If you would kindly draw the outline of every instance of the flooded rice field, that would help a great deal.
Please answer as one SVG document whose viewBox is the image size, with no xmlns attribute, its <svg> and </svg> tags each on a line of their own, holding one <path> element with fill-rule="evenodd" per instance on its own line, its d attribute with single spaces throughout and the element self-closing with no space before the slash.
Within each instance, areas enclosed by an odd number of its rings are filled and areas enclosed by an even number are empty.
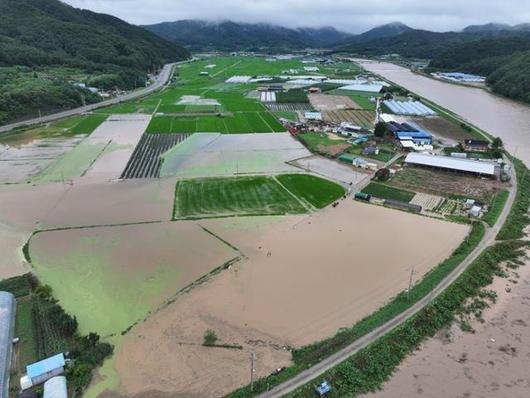
<svg viewBox="0 0 530 398">
<path fill-rule="evenodd" d="M 394 64 L 374 61 L 358 60 L 361 66 L 422 96 L 459 115 L 471 123 L 491 134 L 502 138 L 510 152 L 525 162 L 527 166 L 530 165 L 530 107 L 492 94 L 483 89 L 467 87 L 459 85 L 447 83 L 416 74 L 407 69 Z"/>
<path fill-rule="evenodd" d="M 163 155 L 163 161 L 160 173 L 161 177 L 175 176 L 182 178 L 189 178 L 238 175 L 243 174 L 266 174 L 295 172 L 300 171 L 286 162 L 310 155 L 309 151 L 300 143 L 294 139 L 287 133 L 236 134 L 232 135 L 213 133 L 199 133 L 193 135 Z"/>
<path fill-rule="evenodd" d="M 436 220 L 376 206 L 360 204 L 348 199 L 338 206 L 310 216 L 268 217 L 247 217 L 200 221 L 201 225 L 242 251 L 246 259 L 180 298 L 133 329 L 125 338 L 116 358 L 116 370 L 120 379 L 118 394 L 128 396 L 139 396 L 148 392 L 170 393 L 177 391 L 184 396 L 220 396 L 248 382 L 248 369 L 241 364 L 253 349 L 258 350 L 257 368 L 262 376 L 289 362 L 284 346 L 301 346 L 335 334 L 339 328 L 349 326 L 375 310 L 407 286 L 412 266 L 415 272 L 414 277 L 419 279 L 435 265 L 448 256 L 468 233 L 468 227 Z M 200 347 L 205 329 L 215 330 L 225 343 L 242 345 L 244 352 Z M 134 364 L 140 361 L 144 365 L 140 368 Z M 380 250 L 381 241 L 385 246 L 385 251 Z"/>
<path fill-rule="evenodd" d="M 81 142 L 83 136 L 71 137 L 45 138 L 30 140 L 29 139 L 21 143 L 5 144 L 0 143 L 0 184 L 27 182 L 44 170 L 57 159 L 72 149 Z"/>
<path fill-rule="evenodd" d="M 68 312 L 76 315 L 82 333 L 94 331 L 104 336 L 117 335 L 146 316 L 181 289 L 218 267 L 238 256 L 237 252 L 193 223 L 165 223 L 159 223 L 46 231 L 33 235 L 30 244 L 30 254 L 36 274 L 42 282 L 53 287 L 54 295 Z"/>
<path fill-rule="evenodd" d="M 352 166 L 317 155 L 313 155 L 291 162 L 291 164 L 300 168 L 305 171 L 310 172 L 328 179 L 333 180 L 342 184 L 352 185 L 352 189 L 362 183 L 369 181 L 371 175 L 360 169 L 356 169 Z"/>
</svg>

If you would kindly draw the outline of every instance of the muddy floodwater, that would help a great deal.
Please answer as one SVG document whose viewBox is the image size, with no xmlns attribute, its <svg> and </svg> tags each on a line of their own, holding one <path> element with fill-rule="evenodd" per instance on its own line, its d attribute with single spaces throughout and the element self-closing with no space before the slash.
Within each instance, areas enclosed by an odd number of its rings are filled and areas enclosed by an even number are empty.
<svg viewBox="0 0 530 398">
<path fill-rule="evenodd" d="M 446 222 L 376 206 L 357 203 L 348 198 L 337 206 L 309 216 L 232 218 L 199 221 L 202 226 L 236 247 L 244 254 L 245 259 L 179 299 L 128 333 L 116 358 L 116 368 L 121 384 L 118 392 L 126 396 L 144 396 L 148 392 L 171 393 L 177 391 L 184 396 L 221 396 L 248 382 L 248 368 L 243 366 L 252 350 L 256 351 L 258 374 L 262 376 L 289 362 L 290 355 L 283 347 L 305 345 L 333 335 L 339 328 L 349 326 L 377 309 L 407 286 L 412 268 L 416 281 L 454 250 L 468 233 L 468 226 Z M 214 329 L 223 343 L 242 345 L 242 350 L 202 348 L 201 342 L 206 329 Z"/>
<path fill-rule="evenodd" d="M 498 136 L 502 138 L 508 150 L 530 166 L 530 107 L 492 94 L 483 89 L 473 88 L 447 83 L 426 77 L 412 72 L 408 69 L 394 64 L 374 61 L 358 60 L 361 66 L 426 98 L 457 114 L 473 124 L 494 136 Z"/>
</svg>

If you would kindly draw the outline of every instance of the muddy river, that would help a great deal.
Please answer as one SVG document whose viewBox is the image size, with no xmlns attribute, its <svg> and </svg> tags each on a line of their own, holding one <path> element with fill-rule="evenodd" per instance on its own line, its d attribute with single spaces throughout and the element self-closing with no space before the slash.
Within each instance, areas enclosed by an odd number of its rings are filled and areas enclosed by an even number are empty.
<svg viewBox="0 0 530 398">
<path fill-rule="evenodd" d="M 443 82 L 413 73 L 408 69 L 389 63 L 363 60 L 358 62 L 366 69 L 400 85 L 430 100 L 459 115 L 466 120 L 492 135 L 501 137 L 505 143 L 508 150 L 530 166 L 530 107 L 492 94 L 483 89 L 466 87 Z"/>
</svg>

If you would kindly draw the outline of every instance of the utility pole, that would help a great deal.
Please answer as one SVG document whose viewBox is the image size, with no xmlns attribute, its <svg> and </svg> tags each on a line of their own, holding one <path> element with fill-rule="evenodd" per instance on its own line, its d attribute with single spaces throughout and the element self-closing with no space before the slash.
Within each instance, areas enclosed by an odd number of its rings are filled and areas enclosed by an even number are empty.
<svg viewBox="0 0 530 398">
<path fill-rule="evenodd" d="M 250 372 L 251 370 L 251 391 L 253 391 L 254 376 L 255 370 L 254 363 L 255 365 L 256 354 L 252 351 L 250 355 L 250 359 L 251 367 Z"/>
<path fill-rule="evenodd" d="M 410 289 L 411 291 L 413 277 L 415 266 L 413 266 L 411 270 L 409 281 L 409 285 L 407 291 L 407 300 L 409 300 L 410 296 Z"/>
</svg>

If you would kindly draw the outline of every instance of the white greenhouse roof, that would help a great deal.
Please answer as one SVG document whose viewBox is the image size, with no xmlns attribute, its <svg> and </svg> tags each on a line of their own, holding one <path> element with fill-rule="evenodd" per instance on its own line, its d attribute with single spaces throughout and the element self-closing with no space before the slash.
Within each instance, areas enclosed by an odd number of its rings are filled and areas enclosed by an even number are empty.
<svg viewBox="0 0 530 398">
<path fill-rule="evenodd" d="M 405 162 L 413 164 L 429 166 L 463 171 L 483 174 L 486 175 L 495 175 L 495 170 L 496 164 L 487 162 L 443 156 L 413 153 L 409 153 L 406 158 Z"/>
<path fill-rule="evenodd" d="M 380 92 L 383 87 L 382 85 L 378 84 L 352 84 L 345 86 L 339 88 L 342 90 L 361 91 L 368 92 L 372 92 L 376 93 Z"/>
</svg>

